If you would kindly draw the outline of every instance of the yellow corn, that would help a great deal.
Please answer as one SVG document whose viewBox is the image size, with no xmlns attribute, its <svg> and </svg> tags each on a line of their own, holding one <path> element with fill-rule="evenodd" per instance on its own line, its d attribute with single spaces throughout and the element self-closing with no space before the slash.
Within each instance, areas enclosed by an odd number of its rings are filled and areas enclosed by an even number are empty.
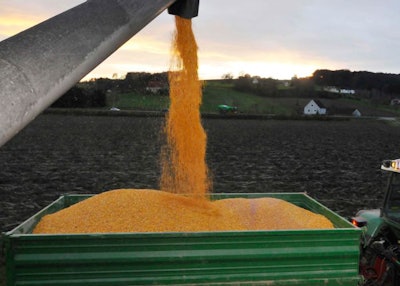
<svg viewBox="0 0 400 286">
<path fill-rule="evenodd" d="M 174 35 L 171 62 L 171 66 L 169 75 L 170 103 L 169 109 L 166 119 L 164 131 L 166 136 L 166 144 L 162 149 L 161 166 L 162 166 L 160 182 L 161 189 L 173 193 L 189 193 L 197 196 L 208 197 L 208 193 L 211 189 L 211 182 L 208 176 L 208 170 L 206 162 L 206 149 L 207 137 L 202 125 L 201 120 L 200 107 L 202 99 L 202 94 L 201 83 L 198 77 L 198 72 L 197 44 L 192 29 L 191 19 L 185 19 L 176 15 L 175 20 L 176 31 Z"/>
<path fill-rule="evenodd" d="M 225 231 L 285 229 L 325 228 L 333 228 L 329 220 L 322 216 L 296 206 L 283 200 L 272 198 L 248 199 L 241 198 L 212 201 L 154 190 L 123 189 L 105 192 L 78 203 L 53 214 L 46 215 L 35 228 L 33 233 L 97 233 L 134 232 L 186 232 L 209 231 Z"/>
</svg>

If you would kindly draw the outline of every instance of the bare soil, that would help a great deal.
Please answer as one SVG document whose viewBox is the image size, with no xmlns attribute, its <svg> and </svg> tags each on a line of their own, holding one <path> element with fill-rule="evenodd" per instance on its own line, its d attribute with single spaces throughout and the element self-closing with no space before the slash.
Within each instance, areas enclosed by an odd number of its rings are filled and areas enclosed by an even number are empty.
<svg viewBox="0 0 400 286">
<path fill-rule="evenodd" d="M 262 193 L 269 192 L 305 192 L 342 216 L 350 216 L 361 208 L 376 208 L 381 205 L 386 174 L 379 169 L 382 159 L 393 159 L 399 157 L 400 127 L 383 121 L 373 120 L 326 121 L 248 120 L 204 119 L 203 123 L 208 135 L 208 147 L 207 160 L 212 176 L 214 192 Z M 94 194 L 117 188 L 148 188 L 157 189 L 160 174 L 159 155 L 162 138 L 160 134 L 163 118 L 83 116 L 45 114 L 40 116 L 26 128 L 0 149 L 0 232 L 10 230 L 65 193 L 89 193 Z"/>
</svg>

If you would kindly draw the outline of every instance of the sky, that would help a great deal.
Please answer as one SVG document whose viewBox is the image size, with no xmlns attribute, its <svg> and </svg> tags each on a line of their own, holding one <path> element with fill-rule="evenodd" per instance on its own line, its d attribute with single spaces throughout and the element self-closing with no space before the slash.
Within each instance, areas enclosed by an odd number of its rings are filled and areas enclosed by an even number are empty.
<svg viewBox="0 0 400 286">
<path fill-rule="evenodd" d="M 200 0 L 199 16 L 192 19 L 193 29 L 199 49 L 199 75 L 201 79 L 218 79 L 227 74 L 231 74 L 234 78 L 246 74 L 268 78 L 285 79 L 310 76 L 316 69 L 348 69 L 352 71 L 368 71 L 400 74 L 400 0 L 260 0 Z M 170 49 L 174 25 L 174 17 L 165 11 L 84 78 L 114 77 L 123 78 L 127 72 L 161 72 L 169 70 Z M 5 39 L 84 2 L 80 0 L 0 0 L 0 41 Z"/>
</svg>

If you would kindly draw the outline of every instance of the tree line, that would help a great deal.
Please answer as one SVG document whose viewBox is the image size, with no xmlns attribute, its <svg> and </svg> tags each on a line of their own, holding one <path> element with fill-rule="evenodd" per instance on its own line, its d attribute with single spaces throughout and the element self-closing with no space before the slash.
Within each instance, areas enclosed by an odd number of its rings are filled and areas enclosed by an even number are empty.
<svg viewBox="0 0 400 286">
<path fill-rule="evenodd" d="M 374 73 L 366 71 L 360 71 L 340 70 L 333 71 L 324 69 L 314 71 L 312 78 L 316 85 L 325 86 L 335 86 L 348 89 L 361 90 L 378 90 L 382 92 L 387 93 L 400 94 L 400 74 L 380 73 Z"/>
<path fill-rule="evenodd" d="M 102 107 L 106 106 L 106 95 L 103 90 L 95 89 L 91 90 L 85 89 L 75 86 L 69 90 L 62 96 L 51 105 L 51 107 L 60 108 L 83 108 L 98 107 Z"/>
<path fill-rule="evenodd" d="M 233 80 L 234 88 L 239 91 L 250 92 L 261 96 L 276 97 L 311 97 L 332 98 L 341 97 L 340 93 L 333 93 L 326 90 L 325 87 L 335 87 L 339 89 L 343 89 L 354 90 L 358 97 L 364 97 L 369 98 L 374 97 L 391 98 L 400 96 L 400 74 L 376 73 L 364 71 L 358 71 L 352 72 L 348 70 L 337 70 L 335 71 L 324 69 L 314 71 L 313 76 L 302 78 L 293 77 L 291 80 L 285 81 L 268 78 L 262 78 L 255 76 L 251 76 L 247 74 L 240 76 L 235 80 L 231 79 L 228 80 Z"/>
<path fill-rule="evenodd" d="M 290 80 L 278 80 L 271 78 L 262 78 L 257 76 L 255 77 L 246 74 L 239 77 L 233 81 L 233 85 L 235 90 L 243 92 L 249 92 L 260 96 L 269 97 L 330 97 L 337 96 L 331 94 L 327 92 L 316 89 L 312 78 L 300 78 L 294 77 Z"/>
<path fill-rule="evenodd" d="M 263 78 L 246 74 L 242 75 L 235 79 L 229 74 L 222 76 L 222 79 L 232 82 L 234 89 L 244 92 L 249 92 L 260 96 L 269 97 L 304 97 L 327 98 L 339 98 L 341 94 L 328 91 L 322 87 L 332 86 L 343 89 L 351 89 L 356 91 L 356 98 L 367 98 L 382 102 L 386 102 L 391 99 L 400 96 L 400 74 L 376 73 L 365 71 L 335 70 L 320 69 L 314 72 L 310 77 L 301 78 L 293 77 L 292 79 L 284 81 L 271 78 Z M 51 106 L 53 107 L 104 107 L 107 103 L 107 96 L 112 94 L 131 93 L 167 96 L 169 93 L 168 72 L 157 73 L 137 72 L 130 72 L 122 79 L 99 78 L 77 84 Z"/>
<path fill-rule="evenodd" d="M 68 91 L 55 102 L 53 103 L 52 107 L 63 108 L 80 108 L 103 107 L 107 106 L 107 97 L 122 93 L 133 93 L 153 95 L 169 95 L 168 78 L 168 72 L 157 73 L 137 72 L 130 72 L 122 79 L 97 78 L 86 82 L 79 83 Z"/>
</svg>

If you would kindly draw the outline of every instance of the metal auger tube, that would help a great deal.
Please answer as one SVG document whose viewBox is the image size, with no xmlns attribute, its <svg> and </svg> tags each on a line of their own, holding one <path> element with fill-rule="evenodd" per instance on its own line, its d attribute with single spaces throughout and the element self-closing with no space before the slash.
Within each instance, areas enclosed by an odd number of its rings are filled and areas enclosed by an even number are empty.
<svg viewBox="0 0 400 286">
<path fill-rule="evenodd" d="M 81 79 L 157 16 L 175 2 L 175 0 L 90 0 L 5 40 L 0 43 L 0 146 L 5 143 Z"/>
</svg>

